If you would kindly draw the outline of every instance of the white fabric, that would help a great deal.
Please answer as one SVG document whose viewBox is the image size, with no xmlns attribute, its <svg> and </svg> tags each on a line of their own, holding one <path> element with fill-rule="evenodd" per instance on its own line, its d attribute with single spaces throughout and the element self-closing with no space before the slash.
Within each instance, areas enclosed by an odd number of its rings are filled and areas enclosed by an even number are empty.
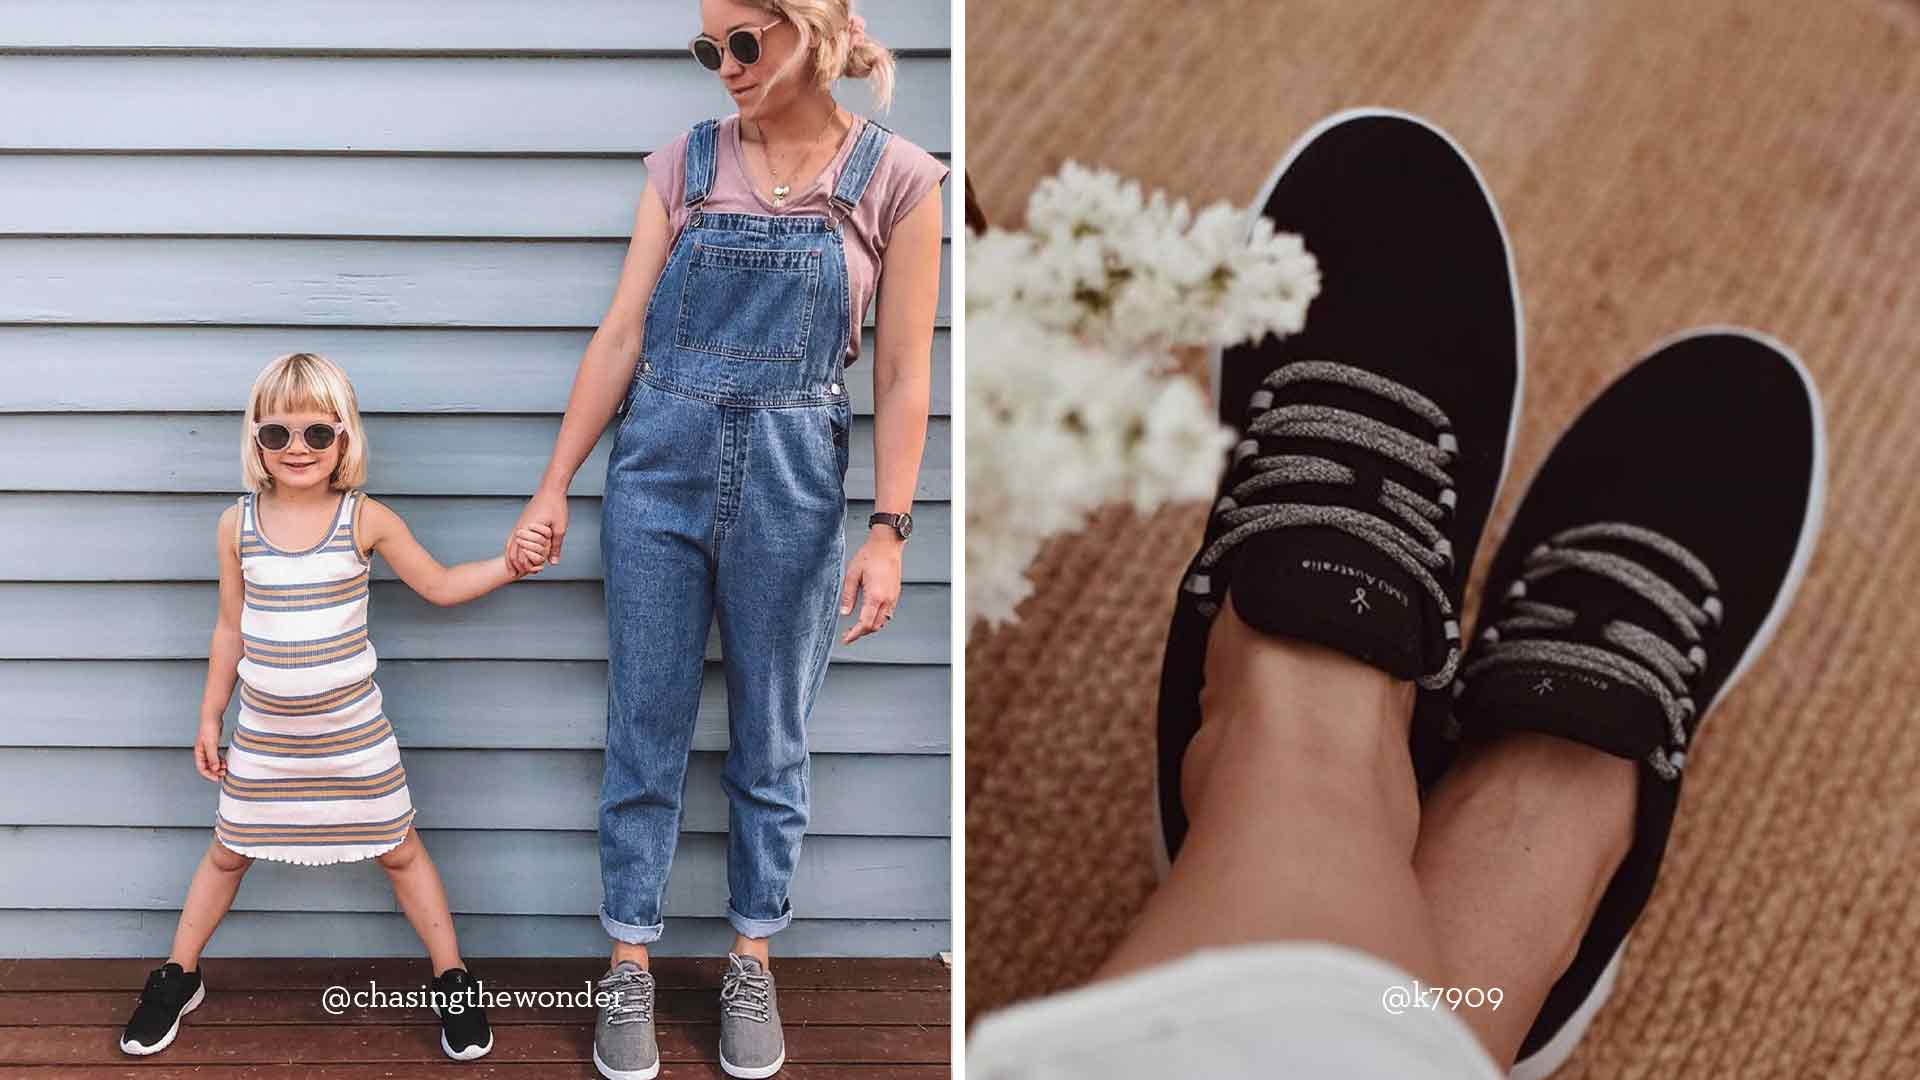
<svg viewBox="0 0 1920 1080">
<path fill-rule="evenodd" d="M 1380 959 L 1343 946 L 1295 942 L 1202 950 L 1180 961 L 1006 1009 L 982 1018 L 972 1027 L 964 1070 L 969 1080 L 1125 1080 L 1132 1078 L 1312 1077 L 1318 1080 L 1376 1080 L 1405 1077 L 1451 1080 L 1503 1080 L 1503 1075 L 1461 1019 L 1446 1009 L 1408 1008 L 1398 1016 L 1386 1010 L 1382 1001 L 1390 986 L 1411 987 L 1413 977 Z"/>
</svg>

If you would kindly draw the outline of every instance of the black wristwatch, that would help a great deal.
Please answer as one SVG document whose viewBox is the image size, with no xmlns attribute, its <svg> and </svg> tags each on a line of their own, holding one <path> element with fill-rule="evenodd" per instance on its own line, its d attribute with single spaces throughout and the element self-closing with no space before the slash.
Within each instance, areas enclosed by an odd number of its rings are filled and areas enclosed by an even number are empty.
<svg viewBox="0 0 1920 1080">
<path fill-rule="evenodd" d="M 870 515 L 868 522 L 869 527 L 878 524 L 884 524 L 892 527 L 900 540 L 904 541 L 910 537 L 912 530 L 912 517 L 910 513 L 893 514 L 876 512 Z"/>
</svg>

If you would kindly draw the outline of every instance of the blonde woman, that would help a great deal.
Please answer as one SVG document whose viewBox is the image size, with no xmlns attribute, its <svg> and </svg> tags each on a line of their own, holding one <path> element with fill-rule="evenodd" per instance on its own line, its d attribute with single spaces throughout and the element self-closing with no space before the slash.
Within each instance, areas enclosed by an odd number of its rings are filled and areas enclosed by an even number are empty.
<svg viewBox="0 0 1920 1080">
<path fill-rule="evenodd" d="M 323 357 L 300 352 L 275 359 L 254 381 L 241 429 L 241 465 L 247 491 L 218 522 L 219 604 L 195 748 L 197 771 L 221 788 L 213 838 L 192 879 L 167 962 L 150 974 L 119 1043 L 124 1053 L 144 1056 L 164 1050 L 176 1038 L 181 1018 L 203 1002 L 206 990 L 199 969 L 200 953 L 229 909 L 245 873 L 257 857 L 314 867 L 377 858 L 432 961 L 433 989 L 467 1001 L 462 1009 L 440 1008 L 442 1051 L 455 1060 L 474 1060 L 492 1050 L 492 1034 L 460 955 L 442 882 L 413 824 L 414 810 L 397 744 L 374 675 L 376 656 L 367 631 L 371 556 L 380 553 L 403 582 L 437 605 L 461 604 L 523 576 L 505 557 L 443 567 L 418 543 L 395 512 L 359 491 L 368 470 L 368 445 L 353 389 L 344 371 Z M 517 530 L 514 546 L 528 559 L 540 559 L 549 547 L 540 526 Z M 237 684 L 242 700 L 229 754 L 219 754 L 223 717 Z"/>
<path fill-rule="evenodd" d="M 839 77 L 869 78 L 882 104 L 891 94 L 895 64 L 843 0 L 703 0 L 692 55 L 718 79 L 738 113 L 700 124 L 652 154 L 625 265 L 609 309 L 583 356 L 546 476 L 517 525 L 550 527 L 555 561 L 565 548 L 567 487 L 611 419 L 620 418 L 608 465 L 601 532 L 610 638 L 608 737 L 601 807 L 602 925 L 612 939 L 611 969 L 600 983 L 619 999 L 599 1013 L 595 1064 L 610 1079 L 645 1080 L 658 1072 L 648 947 L 663 934 L 662 897 L 679 830 L 681 801 L 710 625 L 718 618 L 731 730 L 722 782 L 730 800 L 728 917 L 735 933 L 721 994 L 720 1064 L 733 1077 L 769 1077 L 785 1059 L 766 941 L 793 918 L 787 892 L 808 817 L 807 721 L 836 636 L 847 646 L 886 627 L 900 594 L 901 558 L 927 423 L 931 343 L 939 278 L 942 164 L 879 124 L 840 108 L 830 90 Z M 876 507 L 863 543 L 848 561 L 843 531 L 851 410 L 843 369 L 860 358 L 862 317 L 876 294 L 875 417 Z M 842 634 L 835 616 L 854 611 L 860 613 Z"/>
</svg>

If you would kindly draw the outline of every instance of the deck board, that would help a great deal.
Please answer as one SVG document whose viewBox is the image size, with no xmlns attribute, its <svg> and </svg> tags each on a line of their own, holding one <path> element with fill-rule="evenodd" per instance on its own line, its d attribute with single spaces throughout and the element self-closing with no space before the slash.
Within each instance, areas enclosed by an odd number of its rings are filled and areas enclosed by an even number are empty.
<svg viewBox="0 0 1920 1080">
<path fill-rule="evenodd" d="M 134 1060 L 119 1053 L 116 1040 L 153 959 L 0 959 L 0 1076 L 78 1078 L 187 1076 L 258 1080 L 317 1077 L 332 1080 L 411 1076 L 432 1065 L 459 1067 L 465 1077 L 591 1077 L 592 1010 L 581 1007 L 505 1007 L 488 1010 L 497 1040 L 484 1061 L 454 1066 L 439 1051 L 436 1020 L 426 1008 L 351 1008 L 332 1016 L 320 1004 L 320 990 L 330 986 L 398 992 L 424 988 L 428 972 L 423 960 L 400 958 L 206 959 L 209 999 L 184 1022 L 174 1044 L 154 1058 Z M 776 958 L 790 1062 L 780 1075 L 795 1080 L 926 1080 L 950 1074 L 950 971 L 936 959 Z M 716 1076 L 718 959 L 662 957 L 653 964 L 660 985 L 658 1037 L 667 1077 Z M 473 959 L 468 965 L 497 991 L 583 990 L 606 966 L 599 957 Z"/>
</svg>

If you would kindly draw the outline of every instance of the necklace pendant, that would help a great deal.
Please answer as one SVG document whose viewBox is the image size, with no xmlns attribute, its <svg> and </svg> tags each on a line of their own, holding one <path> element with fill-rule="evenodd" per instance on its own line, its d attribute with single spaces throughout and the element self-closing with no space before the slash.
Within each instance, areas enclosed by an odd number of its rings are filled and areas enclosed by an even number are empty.
<svg viewBox="0 0 1920 1080">
<path fill-rule="evenodd" d="M 790 186 L 785 184 L 780 184 L 773 187 L 773 201 L 777 204 L 783 203 L 790 191 Z"/>
</svg>

